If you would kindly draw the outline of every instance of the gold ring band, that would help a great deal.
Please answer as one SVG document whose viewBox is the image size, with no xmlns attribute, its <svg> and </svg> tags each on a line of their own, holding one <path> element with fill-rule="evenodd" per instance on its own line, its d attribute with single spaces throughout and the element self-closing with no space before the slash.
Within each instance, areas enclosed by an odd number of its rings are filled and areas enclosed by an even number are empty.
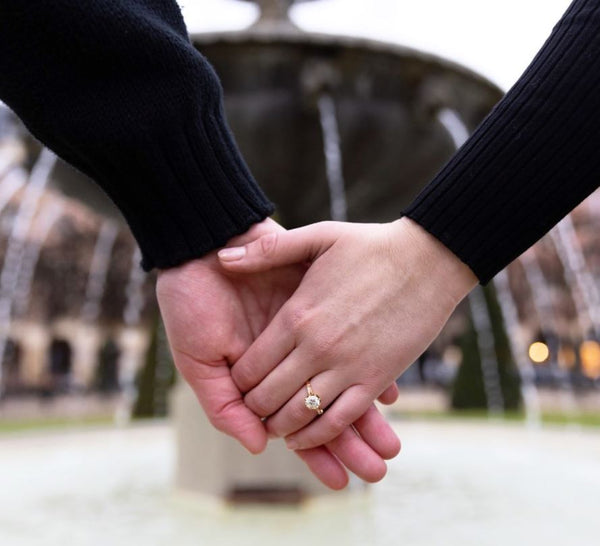
<svg viewBox="0 0 600 546">
<path fill-rule="evenodd" d="M 321 403 L 321 399 L 319 395 L 315 393 L 312 389 L 310 382 L 306 382 L 307 395 L 304 400 L 304 403 L 307 408 L 311 410 L 316 411 L 318 415 L 322 415 L 324 410 L 320 407 Z"/>
</svg>

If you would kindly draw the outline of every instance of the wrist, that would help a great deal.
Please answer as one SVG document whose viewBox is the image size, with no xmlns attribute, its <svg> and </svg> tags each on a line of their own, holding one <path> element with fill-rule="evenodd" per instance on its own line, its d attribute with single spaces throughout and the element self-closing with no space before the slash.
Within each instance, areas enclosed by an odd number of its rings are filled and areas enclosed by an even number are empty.
<svg viewBox="0 0 600 546">
<path fill-rule="evenodd" d="M 275 232 L 284 231 L 284 227 L 268 217 L 261 221 L 251 225 L 246 232 L 235 236 L 228 240 L 225 247 L 236 246 L 241 246 L 253 241 L 264 235 Z M 223 247 L 219 247 L 203 255 L 175 266 L 167 268 L 158 269 L 158 280 L 166 276 L 173 277 L 178 273 L 185 273 L 194 268 L 195 264 L 203 263 L 208 264 L 216 263 L 216 252 Z"/>
<path fill-rule="evenodd" d="M 401 247 L 404 260 L 406 260 L 408 248 L 411 262 L 419 269 L 424 278 L 430 279 L 453 300 L 455 306 L 478 284 L 478 280 L 473 271 L 442 243 L 417 223 L 406 216 L 392 223 L 392 231 L 396 240 Z"/>
</svg>

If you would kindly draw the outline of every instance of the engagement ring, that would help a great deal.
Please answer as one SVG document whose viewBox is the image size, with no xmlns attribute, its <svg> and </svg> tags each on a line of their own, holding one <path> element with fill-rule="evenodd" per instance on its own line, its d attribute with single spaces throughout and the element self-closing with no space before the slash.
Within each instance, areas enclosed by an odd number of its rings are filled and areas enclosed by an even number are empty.
<svg viewBox="0 0 600 546">
<path fill-rule="evenodd" d="M 320 396 L 315 393 L 312 389 L 310 382 L 307 382 L 306 385 L 308 395 L 305 397 L 304 402 L 306 407 L 311 410 L 316 411 L 318 415 L 322 415 L 323 411 L 320 406 L 321 404 L 321 400 Z"/>
</svg>

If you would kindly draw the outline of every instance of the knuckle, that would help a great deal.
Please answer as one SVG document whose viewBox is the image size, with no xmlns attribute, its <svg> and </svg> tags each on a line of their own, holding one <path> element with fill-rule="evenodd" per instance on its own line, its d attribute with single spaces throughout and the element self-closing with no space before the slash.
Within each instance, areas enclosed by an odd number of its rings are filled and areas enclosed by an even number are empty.
<svg viewBox="0 0 600 546">
<path fill-rule="evenodd" d="M 335 224 L 335 222 L 331 220 L 321 220 L 323 221 L 316 222 L 314 225 L 320 229 L 323 230 L 327 230 L 332 229 Z"/>
<path fill-rule="evenodd" d="M 296 305 L 289 307 L 284 316 L 284 326 L 290 331 L 297 333 L 301 333 L 305 331 L 311 323 L 313 314 L 309 306 L 302 304 L 296 304 Z"/>
<path fill-rule="evenodd" d="M 279 437 L 283 437 L 293 433 L 300 429 L 307 420 L 306 415 L 302 415 L 301 412 L 296 409 L 286 410 L 286 416 L 280 415 L 270 421 L 268 427 L 269 431 Z"/>
<path fill-rule="evenodd" d="M 347 340 L 341 332 L 336 329 L 335 325 L 325 324 L 321 320 L 319 324 L 312 324 L 305 341 L 312 354 L 321 361 L 332 363 L 336 363 L 346 359 L 348 351 Z"/>
<path fill-rule="evenodd" d="M 299 429 L 303 426 L 309 423 L 314 417 L 310 412 L 304 405 L 304 401 L 303 403 L 295 404 L 289 408 L 289 416 L 287 420 L 288 425 L 287 429 L 289 430 L 288 434 L 295 431 Z"/>
<path fill-rule="evenodd" d="M 329 360 L 337 354 L 339 350 L 339 341 L 335 336 L 324 333 L 314 334 L 314 338 L 312 342 L 313 346 L 313 351 L 320 359 Z"/>
<path fill-rule="evenodd" d="M 231 369 L 231 375 L 233 380 L 235 384 L 241 392 L 245 392 L 252 387 L 252 368 L 247 364 L 241 365 L 236 363 Z"/>
<path fill-rule="evenodd" d="M 389 361 L 383 362 L 379 362 L 372 359 L 365 359 L 361 371 L 361 385 L 357 385 L 357 394 L 362 397 L 371 396 L 376 391 L 381 391 L 386 388 L 395 384 L 395 377 L 390 372 L 386 365 Z"/>
<path fill-rule="evenodd" d="M 214 414 L 216 415 L 209 416 L 209 420 L 212 426 L 217 430 L 221 432 L 226 432 L 226 428 L 225 424 L 226 422 L 223 418 L 222 414 Z"/>
<path fill-rule="evenodd" d="M 349 423 L 345 415 L 338 412 L 333 412 L 329 417 L 327 424 L 327 434 L 331 439 L 338 436 L 352 423 Z"/>
<path fill-rule="evenodd" d="M 250 393 L 243 399 L 248 408 L 260 417 L 267 417 L 273 413 L 274 407 L 272 397 L 267 393 L 263 393 L 259 394 L 255 393 Z"/>
<path fill-rule="evenodd" d="M 240 403 L 240 401 L 233 401 L 225 404 L 216 411 L 207 414 L 208 418 L 210 422 L 215 428 L 221 432 L 228 432 L 233 407 Z"/>
</svg>

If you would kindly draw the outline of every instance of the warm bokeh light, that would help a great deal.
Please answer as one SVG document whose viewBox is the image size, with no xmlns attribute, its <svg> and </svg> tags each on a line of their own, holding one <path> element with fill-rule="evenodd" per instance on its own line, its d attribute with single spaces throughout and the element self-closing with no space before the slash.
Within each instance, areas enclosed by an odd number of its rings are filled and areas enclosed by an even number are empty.
<svg viewBox="0 0 600 546">
<path fill-rule="evenodd" d="M 529 356 L 532 361 L 537 364 L 542 364 L 548 359 L 549 355 L 549 349 L 547 345 L 542 342 L 538 341 L 531 344 L 528 351 Z"/>
<path fill-rule="evenodd" d="M 559 367 L 565 370 L 570 370 L 574 368 L 577 360 L 577 356 L 574 348 L 570 345 L 566 345 L 560 347 L 557 358 Z"/>
<path fill-rule="evenodd" d="M 582 369 L 583 373 L 588 377 L 592 379 L 596 379 L 600 378 L 600 343 L 593 340 L 587 340 L 582 343 L 579 350 L 580 354 Z"/>
</svg>

